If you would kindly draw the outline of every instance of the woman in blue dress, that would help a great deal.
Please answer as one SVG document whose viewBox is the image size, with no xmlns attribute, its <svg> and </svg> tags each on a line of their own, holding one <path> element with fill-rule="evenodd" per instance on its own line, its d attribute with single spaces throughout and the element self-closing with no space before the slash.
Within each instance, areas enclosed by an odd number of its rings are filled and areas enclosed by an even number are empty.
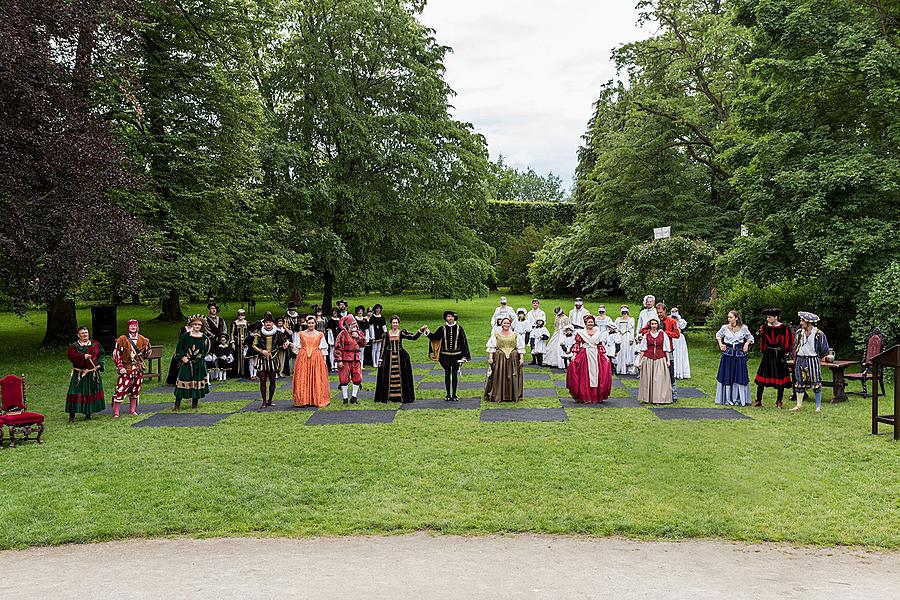
<svg viewBox="0 0 900 600">
<path fill-rule="evenodd" d="M 731 309 L 728 314 L 728 323 L 722 326 L 715 336 L 722 352 L 717 377 L 716 404 L 746 406 L 751 404 L 749 389 L 749 380 L 747 364 L 747 353 L 754 340 L 753 336 L 746 325 L 742 322 L 739 312 Z"/>
</svg>

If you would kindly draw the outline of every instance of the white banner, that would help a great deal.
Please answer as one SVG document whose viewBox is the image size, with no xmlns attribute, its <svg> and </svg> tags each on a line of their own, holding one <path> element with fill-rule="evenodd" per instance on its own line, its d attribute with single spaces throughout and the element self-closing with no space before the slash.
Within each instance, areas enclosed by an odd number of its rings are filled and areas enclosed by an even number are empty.
<svg viewBox="0 0 900 600">
<path fill-rule="evenodd" d="M 671 237 L 671 226 L 662 227 L 654 228 L 654 239 L 663 239 Z"/>
</svg>

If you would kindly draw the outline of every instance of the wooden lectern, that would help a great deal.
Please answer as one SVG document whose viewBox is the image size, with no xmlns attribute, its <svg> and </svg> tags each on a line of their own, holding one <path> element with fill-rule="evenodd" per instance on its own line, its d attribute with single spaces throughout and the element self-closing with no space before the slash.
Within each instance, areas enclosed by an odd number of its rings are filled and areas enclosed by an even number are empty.
<svg viewBox="0 0 900 600">
<path fill-rule="evenodd" d="M 873 384 L 872 397 L 872 434 L 878 434 L 878 422 L 893 425 L 894 429 L 893 439 L 896 440 L 900 439 L 900 382 L 897 381 L 896 374 L 897 367 L 900 367 L 900 345 L 896 345 L 873 357 L 871 361 L 874 366 L 879 367 L 888 367 L 894 369 L 894 412 L 890 415 L 878 415 L 878 386 Z"/>
</svg>

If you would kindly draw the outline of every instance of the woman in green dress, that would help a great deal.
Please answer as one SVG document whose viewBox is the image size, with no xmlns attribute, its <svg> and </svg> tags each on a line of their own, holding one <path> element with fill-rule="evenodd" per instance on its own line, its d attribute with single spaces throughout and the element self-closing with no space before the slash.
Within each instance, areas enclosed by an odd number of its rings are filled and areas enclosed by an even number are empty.
<svg viewBox="0 0 900 600">
<path fill-rule="evenodd" d="M 180 410 L 182 399 L 190 399 L 192 408 L 196 410 L 200 398 L 204 397 L 209 392 L 208 375 L 205 357 L 210 352 L 209 341 L 203 331 L 203 318 L 195 314 L 189 321 L 190 330 L 181 335 L 174 357 L 179 365 L 175 388 L 175 399 L 174 410 Z"/>
<path fill-rule="evenodd" d="M 102 346 L 95 340 L 91 340 L 88 329 L 84 327 L 80 327 L 77 332 L 78 340 L 71 344 L 67 352 L 68 358 L 73 365 L 66 400 L 66 411 L 69 415 L 69 423 L 74 422 L 76 413 L 81 413 L 85 415 L 85 420 L 90 419 L 93 413 L 101 411 L 105 408 L 105 397 L 100 374 L 104 366 L 104 352 Z"/>
<path fill-rule="evenodd" d="M 524 345 L 524 336 L 520 338 L 516 332 L 511 329 L 512 320 L 508 317 L 502 317 L 500 324 L 500 329 L 490 337 L 487 346 L 489 369 L 489 373 L 484 395 L 485 400 L 495 402 L 513 402 L 522 400 L 523 396 L 524 378 L 523 374 L 525 350 Z"/>
</svg>

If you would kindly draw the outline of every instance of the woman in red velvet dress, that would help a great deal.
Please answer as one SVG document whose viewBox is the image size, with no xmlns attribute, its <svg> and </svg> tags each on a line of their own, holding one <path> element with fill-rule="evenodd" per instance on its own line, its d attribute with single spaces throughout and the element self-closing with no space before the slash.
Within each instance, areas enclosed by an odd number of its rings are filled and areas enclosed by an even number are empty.
<svg viewBox="0 0 900 600">
<path fill-rule="evenodd" d="M 602 402 L 609 397 L 612 383 L 612 374 L 611 365 L 602 342 L 602 333 L 596 326 L 596 322 L 592 314 L 584 317 L 585 329 L 576 330 L 573 351 L 574 357 L 568 368 L 566 378 L 567 387 L 573 399 L 579 402 L 591 404 Z"/>
</svg>

